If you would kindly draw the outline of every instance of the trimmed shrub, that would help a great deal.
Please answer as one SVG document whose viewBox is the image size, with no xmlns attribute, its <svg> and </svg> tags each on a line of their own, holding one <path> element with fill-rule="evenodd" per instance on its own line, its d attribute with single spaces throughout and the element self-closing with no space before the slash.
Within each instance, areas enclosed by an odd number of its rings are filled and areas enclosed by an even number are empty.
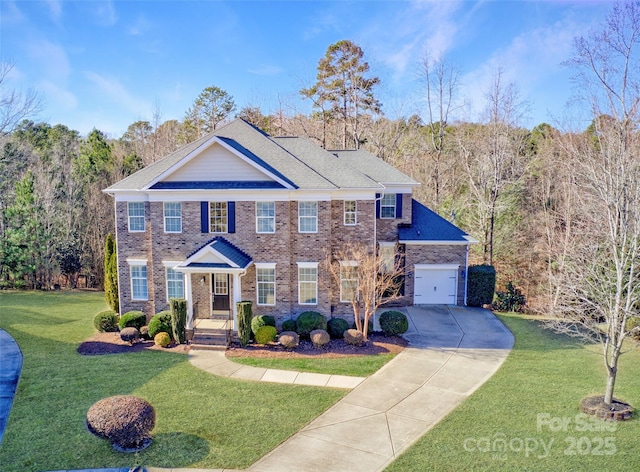
<svg viewBox="0 0 640 472">
<path fill-rule="evenodd" d="M 480 307 L 484 305 L 492 303 L 496 285 L 496 272 L 494 267 L 490 265 L 476 265 L 468 267 L 467 276 L 467 305 L 470 306 Z"/>
<path fill-rule="evenodd" d="M 295 332 L 296 330 L 296 321 L 292 319 L 286 319 L 282 324 L 282 330 L 283 332 L 287 331 L 291 331 Z"/>
<path fill-rule="evenodd" d="M 149 335 L 149 330 L 148 326 L 144 326 L 140 328 L 140 334 L 141 338 L 146 340 L 150 340 L 151 338 Z"/>
<path fill-rule="evenodd" d="M 381 314 L 379 321 L 381 329 L 388 335 L 397 335 L 405 333 L 409 329 L 408 319 L 404 313 L 392 310 L 390 311 L 386 311 Z"/>
<path fill-rule="evenodd" d="M 283 331 L 278 338 L 278 342 L 286 349 L 293 349 L 299 345 L 299 335 L 294 331 Z"/>
<path fill-rule="evenodd" d="M 640 341 L 640 316 L 632 316 L 627 319 L 625 327 L 627 332 L 628 332 L 630 337 L 637 341 Z"/>
<path fill-rule="evenodd" d="M 510 312 L 521 312 L 526 304 L 526 299 L 520 290 L 514 286 L 512 282 L 508 282 L 506 288 L 506 292 L 496 292 L 496 298 L 493 306 L 494 310 Z"/>
<path fill-rule="evenodd" d="M 172 316 L 170 311 L 161 311 L 152 317 L 148 325 L 148 333 L 150 338 L 154 339 L 157 334 L 161 332 L 164 332 L 171 335 L 172 331 Z"/>
<path fill-rule="evenodd" d="M 130 311 L 121 316 L 119 323 L 119 327 L 121 330 L 127 327 L 133 327 L 139 330 L 143 326 L 147 324 L 146 320 L 146 316 L 143 312 L 139 311 Z"/>
<path fill-rule="evenodd" d="M 349 329 L 349 323 L 345 320 L 341 318 L 336 318 L 332 317 L 327 323 L 327 330 L 329 334 L 332 339 L 343 339 L 344 332 Z"/>
<path fill-rule="evenodd" d="M 307 311 L 299 315 L 296 321 L 296 332 L 302 337 L 308 338 L 311 332 L 312 331 L 318 329 L 327 330 L 327 319 L 320 313 L 312 311 Z"/>
<path fill-rule="evenodd" d="M 261 344 L 268 344 L 276 340 L 277 336 L 277 332 L 275 326 L 265 325 L 257 329 L 255 336 L 256 343 Z"/>
<path fill-rule="evenodd" d="M 186 330 L 187 308 L 187 303 L 185 299 L 175 299 L 170 299 L 172 331 L 173 337 L 179 344 L 184 344 L 186 341 Z"/>
<path fill-rule="evenodd" d="M 123 341 L 133 344 L 133 342 L 139 339 L 140 337 L 140 333 L 138 329 L 133 327 L 126 327 L 128 328 L 123 328 L 120 332 L 120 336 Z"/>
<path fill-rule="evenodd" d="M 100 332 L 114 332 L 118 330 L 118 316 L 116 312 L 112 310 L 106 310 L 98 313 L 94 318 L 94 327 Z"/>
<path fill-rule="evenodd" d="M 328 332 L 319 328 L 318 330 L 313 330 L 310 334 L 310 339 L 316 348 L 321 348 L 327 344 L 328 344 L 330 340 L 330 336 Z"/>
<path fill-rule="evenodd" d="M 350 329 L 344 332 L 344 340 L 347 344 L 356 346 L 360 346 L 364 343 L 364 339 L 363 334 L 359 331 L 355 329 Z"/>
<path fill-rule="evenodd" d="M 171 342 L 171 338 L 169 334 L 165 332 L 160 332 L 154 336 L 154 344 L 161 347 L 165 347 L 169 346 Z"/>
<path fill-rule="evenodd" d="M 244 347 L 249 343 L 251 335 L 252 301 L 241 301 L 236 304 L 237 309 L 238 325 L 238 333 L 240 344 Z"/>
<path fill-rule="evenodd" d="M 143 449 L 150 444 L 151 438 L 150 434 L 154 427 L 156 417 L 154 408 L 146 401 L 137 397 L 125 395 L 107 397 L 97 402 L 90 407 L 86 416 L 86 423 L 89 430 L 92 434 L 110 441 L 117 450 L 138 450 Z"/>
<path fill-rule="evenodd" d="M 257 330 L 263 326 L 271 326 L 276 327 L 275 317 L 268 315 L 259 315 L 252 318 L 251 323 L 251 330 L 255 337 Z"/>
</svg>

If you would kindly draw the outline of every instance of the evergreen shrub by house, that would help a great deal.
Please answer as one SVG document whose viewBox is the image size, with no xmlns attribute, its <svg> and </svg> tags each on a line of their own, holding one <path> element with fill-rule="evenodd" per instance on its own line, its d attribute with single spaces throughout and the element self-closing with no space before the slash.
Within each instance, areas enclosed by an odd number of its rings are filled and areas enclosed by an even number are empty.
<svg viewBox="0 0 640 472">
<path fill-rule="evenodd" d="M 170 301 L 172 330 L 174 339 L 180 344 L 184 344 L 186 341 L 186 330 L 187 308 L 187 303 L 185 299 L 180 299 L 172 298 Z"/>
<path fill-rule="evenodd" d="M 244 347 L 249 343 L 251 335 L 252 301 L 241 301 L 236 304 L 237 309 L 238 323 L 238 333 L 240 344 Z"/>
<path fill-rule="evenodd" d="M 121 316 L 119 323 L 119 327 L 121 330 L 127 327 L 133 327 L 139 330 L 143 326 L 146 324 L 146 316 L 143 312 L 139 311 L 130 311 Z"/>
<path fill-rule="evenodd" d="M 282 330 L 283 332 L 292 331 L 296 332 L 296 321 L 292 319 L 286 319 L 282 324 Z"/>
<path fill-rule="evenodd" d="M 312 331 L 318 329 L 327 330 L 327 319 L 320 313 L 312 311 L 307 311 L 299 315 L 296 321 L 296 332 L 302 337 L 308 338 L 311 332 Z"/>
<path fill-rule="evenodd" d="M 276 327 L 275 317 L 268 315 L 259 315 L 252 318 L 251 323 L 251 330 L 255 337 L 257 330 L 263 326 L 271 326 Z"/>
<path fill-rule="evenodd" d="M 154 340 L 154 344 L 161 347 L 165 347 L 169 346 L 171 342 L 171 338 L 169 334 L 163 331 L 155 335 Z"/>
<path fill-rule="evenodd" d="M 258 328 L 255 334 L 256 343 L 261 344 L 268 344 L 276 340 L 277 336 L 277 332 L 275 326 L 266 325 Z"/>
<path fill-rule="evenodd" d="M 518 288 L 514 286 L 512 282 L 508 282 L 504 292 L 500 291 L 496 292 L 496 295 L 493 308 L 499 311 L 514 312 L 521 312 L 526 304 L 526 298 Z"/>
<path fill-rule="evenodd" d="M 387 311 L 381 314 L 379 321 L 381 329 L 388 335 L 399 335 L 405 333 L 409 327 L 408 320 L 405 314 L 398 311 L 393 310 Z"/>
<path fill-rule="evenodd" d="M 127 328 L 123 328 L 120 332 L 120 337 L 123 341 L 128 342 L 132 344 L 137 340 L 140 338 L 140 333 L 138 329 L 133 327 L 125 327 Z"/>
<path fill-rule="evenodd" d="M 345 331 L 349 329 L 349 323 L 345 320 L 341 318 L 336 318 L 332 317 L 327 323 L 327 330 L 329 334 L 332 339 L 343 339 Z"/>
<path fill-rule="evenodd" d="M 494 267 L 490 265 L 475 265 L 469 267 L 467 273 L 467 305 L 470 306 L 480 307 L 484 305 L 492 303 L 496 285 L 496 272 Z"/>
<path fill-rule="evenodd" d="M 152 317 L 148 325 L 148 334 L 151 339 L 154 339 L 157 334 L 161 332 L 165 332 L 171 336 L 172 331 L 172 317 L 170 311 L 161 311 Z"/>
<path fill-rule="evenodd" d="M 118 330 L 118 316 L 116 312 L 112 310 L 106 310 L 98 313 L 94 318 L 94 327 L 100 332 L 114 332 Z"/>
</svg>

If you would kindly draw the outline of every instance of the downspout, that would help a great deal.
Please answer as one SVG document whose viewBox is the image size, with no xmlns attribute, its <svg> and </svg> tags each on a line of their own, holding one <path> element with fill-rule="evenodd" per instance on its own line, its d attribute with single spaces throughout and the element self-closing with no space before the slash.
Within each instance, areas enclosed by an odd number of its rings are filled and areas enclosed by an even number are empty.
<svg viewBox="0 0 640 472">
<path fill-rule="evenodd" d="M 470 246 L 468 243 L 466 246 L 466 252 L 465 269 L 465 273 L 464 294 L 464 306 L 467 306 L 467 300 L 468 280 L 468 268 L 469 250 Z"/>
<path fill-rule="evenodd" d="M 380 193 L 380 198 L 374 198 L 374 244 L 373 242 L 374 255 L 377 248 L 378 243 L 377 238 L 377 218 L 378 220 L 377 206 L 376 202 L 381 201 L 384 195 L 384 191 Z M 376 315 L 374 311 L 372 323 L 375 327 L 375 317 Z M 374 292 L 374 306 L 375 304 L 375 290 Z M 383 186 L 382 186 L 385 191 L 387 189 Z"/>
</svg>

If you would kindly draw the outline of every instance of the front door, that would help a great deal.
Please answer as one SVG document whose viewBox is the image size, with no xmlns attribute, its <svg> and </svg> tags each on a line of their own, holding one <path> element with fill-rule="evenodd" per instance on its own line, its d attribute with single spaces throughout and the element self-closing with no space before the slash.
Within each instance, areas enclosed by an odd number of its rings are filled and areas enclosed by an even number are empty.
<svg viewBox="0 0 640 472">
<path fill-rule="evenodd" d="M 230 310 L 229 281 L 229 274 L 221 274 L 215 273 L 212 278 L 212 308 L 213 314 L 228 314 Z"/>
</svg>

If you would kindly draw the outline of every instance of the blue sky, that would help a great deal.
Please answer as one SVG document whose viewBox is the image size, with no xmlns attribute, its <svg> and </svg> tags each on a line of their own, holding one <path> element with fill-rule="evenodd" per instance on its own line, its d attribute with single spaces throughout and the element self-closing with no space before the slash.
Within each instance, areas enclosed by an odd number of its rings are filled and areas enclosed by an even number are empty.
<svg viewBox="0 0 640 472">
<path fill-rule="evenodd" d="M 407 116 L 424 111 L 418 65 L 425 52 L 443 55 L 458 66 L 462 77 L 460 95 L 471 107 L 460 118 L 478 119 L 485 91 L 497 69 L 502 67 L 504 79 L 514 82 L 531 110 L 522 125 L 530 127 L 544 121 L 553 123 L 560 118 L 571 95 L 570 71 L 560 64 L 571 55 L 571 39 L 598 25 L 612 5 L 605 1 L 353 1 L 77 1 L 0 1 L 0 58 L 15 63 L 6 85 L 16 89 L 32 87 L 43 95 L 46 106 L 38 118 L 51 124 L 62 123 L 85 134 L 95 127 L 115 138 L 120 136 L 134 120 L 151 120 L 155 108 L 161 110 L 162 120 L 181 119 L 203 88 L 214 84 L 231 94 L 239 108 L 247 105 L 258 106 L 267 114 L 282 108 L 286 113 L 309 112 L 309 103 L 302 101 L 297 91 L 314 81 L 317 63 L 331 43 L 347 38 L 361 46 L 373 73 L 383 80 L 376 93 L 387 117 Z"/>
</svg>

